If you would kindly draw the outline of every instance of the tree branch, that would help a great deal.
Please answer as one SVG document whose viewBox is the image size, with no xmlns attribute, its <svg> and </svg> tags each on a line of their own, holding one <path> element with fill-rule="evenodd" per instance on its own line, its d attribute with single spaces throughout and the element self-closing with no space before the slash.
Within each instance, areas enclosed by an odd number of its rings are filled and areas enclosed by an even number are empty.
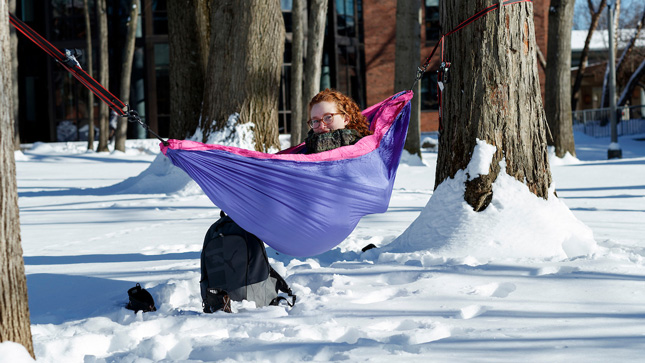
<svg viewBox="0 0 645 363">
<path fill-rule="evenodd" d="M 600 16 L 606 5 L 607 0 L 602 0 L 598 6 L 598 11 L 593 11 L 593 4 L 591 0 L 588 0 L 589 9 L 592 17 L 589 29 L 581 55 L 579 66 L 576 75 L 574 83 L 572 87 L 572 98 L 571 104 L 572 106 L 572 110 L 577 110 L 578 93 L 581 86 L 581 82 L 588 62 L 590 43 L 594 32 L 598 24 Z"/>
</svg>

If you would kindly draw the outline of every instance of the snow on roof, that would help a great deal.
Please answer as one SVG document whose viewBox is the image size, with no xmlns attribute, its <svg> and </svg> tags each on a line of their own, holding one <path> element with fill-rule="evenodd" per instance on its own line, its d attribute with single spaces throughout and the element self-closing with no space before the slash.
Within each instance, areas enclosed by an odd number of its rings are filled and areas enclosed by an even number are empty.
<svg viewBox="0 0 645 363">
<path fill-rule="evenodd" d="M 593 33 L 590 45 L 590 50 L 603 50 L 608 48 L 608 30 L 597 30 Z M 588 31 L 586 30 L 573 30 L 571 38 L 571 48 L 572 52 L 579 52 L 583 49 Z M 634 29 L 618 29 L 618 48 L 623 48 L 632 38 L 636 30 Z M 636 44 L 637 47 L 645 47 L 645 35 L 642 31 Z"/>
</svg>

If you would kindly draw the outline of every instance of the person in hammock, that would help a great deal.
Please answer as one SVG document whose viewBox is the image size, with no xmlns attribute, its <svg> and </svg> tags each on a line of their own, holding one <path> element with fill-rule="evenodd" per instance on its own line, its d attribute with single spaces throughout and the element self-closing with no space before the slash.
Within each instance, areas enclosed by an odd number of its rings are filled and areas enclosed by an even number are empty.
<svg viewBox="0 0 645 363">
<path fill-rule="evenodd" d="M 295 297 L 282 278 L 277 279 L 275 270 L 267 273 L 259 261 L 268 261 L 263 242 L 240 226 L 222 210 L 220 220 L 211 226 L 206 235 L 201 260 L 202 277 L 200 283 L 204 312 L 211 313 L 220 310 L 231 312 L 230 301 L 241 301 L 242 299 L 255 302 L 256 306 L 277 305 L 283 297 L 277 297 L 278 290 L 285 292 L 292 298 L 291 307 L 295 302 Z M 356 103 L 349 97 L 335 90 L 326 89 L 319 93 L 310 101 L 308 110 L 310 130 L 305 141 L 306 149 L 300 152 L 312 154 L 354 144 L 363 137 L 372 134 L 367 120 Z M 231 239 L 228 246 L 223 246 L 225 235 L 234 235 L 243 237 L 247 245 L 246 259 L 232 257 L 238 254 L 235 245 L 239 243 L 239 239 Z M 220 244 L 211 244 L 207 252 L 207 243 L 218 240 Z M 238 280 L 249 283 L 245 286 L 232 282 Z M 246 274 L 242 280 L 234 276 L 242 273 Z M 209 270 L 215 271 L 210 275 Z M 246 262 L 246 266 L 239 265 Z M 254 242 L 260 242 L 259 246 Z"/>
<path fill-rule="evenodd" d="M 308 106 L 309 116 L 309 121 L 306 122 L 311 127 L 305 140 L 305 154 L 311 154 L 331 150 L 343 146 L 352 145 L 365 136 L 373 134 L 369 129 L 369 124 L 366 118 L 362 113 L 358 105 L 349 97 L 338 91 L 330 89 L 325 89 L 312 98 Z"/>
</svg>

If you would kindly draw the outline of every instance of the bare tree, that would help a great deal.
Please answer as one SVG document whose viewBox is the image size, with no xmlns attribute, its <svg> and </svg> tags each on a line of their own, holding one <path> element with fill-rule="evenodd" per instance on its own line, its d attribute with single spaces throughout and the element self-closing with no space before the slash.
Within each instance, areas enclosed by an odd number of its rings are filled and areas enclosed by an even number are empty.
<svg viewBox="0 0 645 363">
<path fill-rule="evenodd" d="M 628 64 L 632 65 L 637 64 L 643 56 L 643 52 L 635 52 L 637 42 L 641 36 L 644 23 L 645 23 L 645 6 L 635 9 L 631 8 L 633 15 L 624 21 L 618 22 L 619 14 L 614 15 L 616 39 L 615 43 L 617 48 L 619 34 L 625 34 L 618 31 L 621 25 L 624 27 L 629 26 L 633 26 L 634 32 L 627 40 L 623 39 L 620 43 L 627 43 L 621 55 L 615 65 L 617 77 L 617 83 L 616 87 L 619 89 L 625 85 L 625 89 L 621 93 L 620 101 L 624 104 L 629 100 L 631 93 L 624 93 L 628 88 L 632 93 L 639 80 L 638 74 L 641 68 L 636 67 L 636 72 L 632 73 L 635 68 L 633 66 L 628 68 Z M 605 72 L 601 102 L 601 107 L 608 107 L 610 102 L 608 89 L 609 65 L 608 65 Z M 618 1 L 616 11 L 618 14 L 620 7 L 620 1 Z"/>
<path fill-rule="evenodd" d="M 278 96 L 285 35 L 285 29 L 279 0 L 262 1 L 240 0 L 222 0 L 211 3 L 212 11 L 211 24 L 217 24 L 218 30 L 212 32 L 202 112 L 200 124 L 206 139 L 213 130 L 224 128 L 230 114 L 239 113 L 241 123 L 253 122 L 254 126 L 256 150 L 265 151 L 272 147 L 279 148 L 277 121 L 278 121 Z"/>
<path fill-rule="evenodd" d="M 210 0 L 189 0 L 185 1 L 171 1 L 167 2 L 168 10 L 170 73 L 170 124 L 169 137 L 177 139 L 183 139 L 194 134 L 199 124 L 204 92 L 204 84 L 209 53 L 210 31 Z"/>
<path fill-rule="evenodd" d="M 616 65 L 616 73 L 618 74 L 622 72 L 626 65 L 628 57 L 632 54 L 636 46 L 636 42 L 638 41 L 642 31 L 645 20 L 645 10 L 644 8 L 640 20 L 636 24 L 634 33 L 627 45 L 623 51 Z"/>
<path fill-rule="evenodd" d="M 406 90 L 413 84 L 415 73 L 420 61 L 420 49 L 421 35 L 420 31 L 421 13 L 421 4 L 420 0 L 411 0 L 407 1 L 397 1 L 396 16 L 396 42 L 395 65 L 395 75 L 394 88 L 395 92 Z M 405 143 L 405 149 L 411 154 L 421 157 L 420 126 L 420 83 L 416 82 L 414 91 L 415 95 L 412 101 L 409 127 Z"/>
<path fill-rule="evenodd" d="M 9 32 L 8 5 L 7 1 L 0 1 L 0 109 L 6 112 L 0 112 L 0 254 L 0 323 L 0 342 L 13 341 L 23 345 L 34 358 L 34 353 L 31 332 L 27 288 L 21 244 L 18 200 L 14 154 L 14 125 L 11 61 L 7 58 L 12 57 Z"/>
<path fill-rule="evenodd" d="M 571 102 L 571 106 L 572 110 L 576 110 L 582 79 L 588 63 L 590 45 L 593 34 L 598 24 L 602 12 L 606 6 L 607 0 L 601 0 L 597 8 L 594 8 L 592 0 L 587 0 L 589 12 L 590 12 L 591 20 L 583 49 L 581 55 L 579 64 L 572 89 Z"/>
<path fill-rule="evenodd" d="M 328 0 L 310 0 L 309 5 L 306 58 L 304 73 L 303 102 L 306 107 L 309 102 L 320 90 L 320 84 L 322 59 L 324 38 L 325 22 L 328 4 Z M 306 120 L 303 118 L 302 130 L 307 130 Z"/>
<path fill-rule="evenodd" d="M 109 70 L 108 38 L 107 15 L 106 0 L 97 0 L 97 9 L 99 40 L 99 56 L 100 60 L 99 65 L 99 83 L 108 90 Z M 109 133 L 109 110 L 107 105 L 103 101 L 99 105 L 99 142 L 97 150 L 99 152 L 104 152 L 109 151 L 108 147 Z"/>
<path fill-rule="evenodd" d="M 468 166 L 478 138 L 497 147 L 488 174 L 471 178 L 466 182 L 464 199 L 476 211 L 484 210 L 492 199 L 492 185 L 500 172 L 500 162 L 505 159 L 506 173 L 527 185 L 528 189 L 539 197 L 546 199 L 551 180 L 546 141 L 546 121 L 542 104 L 536 57 L 536 47 L 532 3 L 524 2 L 501 7 L 495 12 L 481 18 L 453 34 L 447 40 L 445 59 L 451 62 L 451 82 L 447 84 L 443 93 L 444 130 L 441 136 L 437 164 L 435 187 Z M 483 8 L 492 5 L 498 1 L 441 0 L 441 29 L 453 29 L 462 21 Z"/>
<path fill-rule="evenodd" d="M 139 0 L 132 0 L 129 17 L 128 28 L 124 49 L 120 87 L 121 87 L 120 96 L 121 101 L 127 104 L 129 103 L 132 68 L 135 46 L 136 32 L 139 10 Z M 125 144 L 127 136 L 127 119 L 122 117 L 118 117 L 117 127 L 115 135 L 115 150 L 125 151 Z"/>
<path fill-rule="evenodd" d="M 84 8 L 86 49 L 85 55 L 86 61 L 86 71 L 90 77 L 93 77 L 93 58 L 92 37 L 90 17 L 90 8 L 88 0 L 84 0 Z M 94 145 L 95 132 L 94 127 L 94 95 L 92 92 L 88 92 L 87 101 L 88 134 L 88 150 L 94 150 Z"/>
<path fill-rule="evenodd" d="M 645 76 L 645 59 L 644 59 L 630 78 L 622 92 L 616 105 L 619 106 L 625 106 L 635 88 L 639 85 L 639 81 Z M 644 85 L 640 84 L 641 87 L 645 89 Z"/>
<path fill-rule="evenodd" d="M 306 7 L 306 0 L 293 0 L 292 5 L 292 47 L 290 99 L 291 113 L 291 146 L 298 145 L 305 136 L 307 128 L 303 126 L 307 124 L 303 115 L 303 69 L 304 47 L 304 19 Z"/>
<path fill-rule="evenodd" d="M 552 137 L 548 144 L 555 146 L 555 155 L 562 158 L 567 153 L 575 156 L 575 144 L 573 134 L 571 109 L 571 33 L 575 0 L 551 0 L 549 14 L 547 59 L 546 78 L 545 111 Z"/>
</svg>

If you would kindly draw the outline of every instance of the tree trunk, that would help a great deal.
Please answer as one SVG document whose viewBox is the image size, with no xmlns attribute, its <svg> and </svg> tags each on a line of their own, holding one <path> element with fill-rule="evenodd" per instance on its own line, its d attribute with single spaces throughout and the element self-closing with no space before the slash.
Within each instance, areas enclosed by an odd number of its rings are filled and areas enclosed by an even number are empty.
<svg viewBox="0 0 645 363">
<path fill-rule="evenodd" d="M 548 141 L 550 145 L 555 146 L 555 155 L 561 158 L 565 156 L 567 152 L 573 156 L 576 156 L 572 124 L 571 101 L 571 33 L 575 0 L 551 0 L 549 15 L 546 81 L 545 111 L 552 139 Z"/>
<path fill-rule="evenodd" d="M 93 77 L 93 57 L 92 38 L 90 16 L 89 0 L 84 0 L 84 10 L 86 38 L 86 50 L 85 54 L 86 62 L 86 71 L 90 77 Z M 94 150 L 94 140 L 95 136 L 94 123 L 94 93 L 88 90 L 87 103 L 88 131 L 88 150 Z"/>
<path fill-rule="evenodd" d="M 591 15 L 591 21 L 583 49 L 581 53 L 580 62 L 572 89 L 572 100 L 571 102 L 572 110 L 577 110 L 578 95 L 581 85 L 582 79 L 588 63 L 590 43 L 594 32 L 598 24 L 599 19 L 602 12 L 606 6 L 606 0 L 601 0 L 601 2 L 596 10 L 593 9 L 593 4 L 591 0 L 588 0 L 588 4 Z"/>
<path fill-rule="evenodd" d="M 131 10 L 129 16 L 128 30 L 125 43 L 122 66 L 120 90 L 120 100 L 128 105 L 129 101 L 131 77 L 135 46 L 136 32 L 139 9 L 140 8 L 138 0 L 132 0 L 131 5 Z M 115 150 L 125 152 L 125 144 L 127 137 L 127 126 L 128 122 L 126 118 L 122 117 L 118 117 L 117 127 L 115 135 Z"/>
<path fill-rule="evenodd" d="M 322 59 L 324 40 L 324 35 L 328 3 L 328 0 L 311 0 L 309 3 L 308 20 L 307 43 L 305 67 L 304 72 L 305 76 L 303 92 L 303 104 L 307 114 L 309 101 L 320 91 L 320 81 L 322 69 Z M 307 130 L 308 126 L 304 117 L 303 120 L 302 129 Z"/>
<path fill-rule="evenodd" d="M 303 69 L 304 47 L 304 17 L 306 5 L 306 0 L 293 0 L 292 5 L 292 49 L 291 72 L 290 102 L 291 110 L 291 146 L 295 146 L 299 144 L 306 134 L 307 130 L 306 126 L 306 118 L 303 114 Z"/>
<path fill-rule="evenodd" d="M 413 84 L 420 61 L 420 49 L 421 35 L 420 31 L 421 13 L 421 4 L 420 0 L 410 0 L 408 1 L 397 1 L 396 16 L 396 40 L 395 63 L 395 74 L 394 91 L 397 92 L 409 89 Z M 420 122 L 420 82 L 416 82 L 414 90 L 415 94 L 412 100 L 411 107 L 410 121 L 404 148 L 411 154 L 421 157 Z"/>
<path fill-rule="evenodd" d="M 217 24 L 217 31 L 212 32 L 202 113 L 200 124 L 206 140 L 212 131 L 223 128 L 227 122 L 229 114 L 240 113 L 239 123 L 253 122 L 254 130 L 256 150 L 265 151 L 272 147 L 279 148 L 278 131 L 278 96 L 285 37 L 285 29 L 279 0 L 274 0 L 261 2 L 249 0 L 223 0 L 212 3 L 212 24 Z"/>
<path fill-rule="evenodd" d="M 13 112 L 0 112 L 0 257 L 0 314 L 0 342 L 11 341 L 24 345 L 33 358 L 34 354 L 31 332 L 27 288 L 21 244 L 18 200 L 14 154 L 14 127 Z M 0 1 L 0 110 L 11 110 L 13 101 L 11 62 L 9 58 L 12 54 L 9 33 L 8 5 L 6 1 Z"/>
<path fill-rule="evenodd" d="M 13 83 L 12 92 L 13 109 L 14 129 L 14 150 L 20 150 L 19 118 L 19 93 L 18 70 L 18 39 L 17 32 L 14 27 L 10 27 L 11 58 L 12 72 L 12 85 Z M 10 13 L 15 14 L 16 4 L 16 0 L 9 0 L 8 4 Z"/>
<path fill-rule="evenodd" d="M 446 179 L 454 177 L 457 171 L 465 169 L 470 161 L 477 138 L 497 147 L 488 175 L 479 176 L 466 182 L 465 200 L 476 212 L 485 209 L 492 199 L 492 185 L 500 171 L 500 162 L 505 160 L 506 173 L 527 185 L 531 192 L 546 200 L 551 179 L 548 161 L 545 130 L 546 122 L 542 105 L 537 65 L 532 3 L 524 2 L 505 6 L 486 15 L 445 39 L 445 60 L 451 62 L 451 82 L 447 84 L 443 93 L 444 130 L 441 135 L 438 155 L 435 188 Z M 442 29 L 448 31 L 483 8 L 493 5 L 498 1 L 441 0 Z"/>
<path fill-rule="evenodd" d="M 97 13 L 99 29 L 98 27 L 99 37 L 99 66 L 99 82 L 105 89 L 109 89 L 108 85 L 109 79 L 109 65 L 108 42 L 107 14 L 106 7 L 106 0 L 97 0 L 97 5 L 98 9 Z M 109 110 L 107 104 L 100 102 L 99 105 L 99 142 L 97 150 L 99 152 L 105 152 L 109 151 L 108 147 L 109 131 Z"/>
<path fill-rule="evenodd" d="M 204 93 L 204 84 L 209 53 L 210 31 L 210 17 L 211 13 L 209 0 L 190 0 L 186 1 L 167 1 L 168 10 L 170 73 L 170 124 L 169 137 L 176 139 L 184 139 L 193 135 L 198 127 Z"/>
</svg>

